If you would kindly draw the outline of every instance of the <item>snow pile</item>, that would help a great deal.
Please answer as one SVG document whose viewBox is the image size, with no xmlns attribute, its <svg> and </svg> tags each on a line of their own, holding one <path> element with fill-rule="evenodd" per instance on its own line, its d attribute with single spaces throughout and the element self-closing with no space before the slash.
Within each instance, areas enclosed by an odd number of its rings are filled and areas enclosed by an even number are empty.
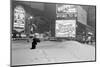
<svg viewBox="0 0 100 67">
<path fill-rule="evenodd" d="M 69 50 L 69 52 L 73 54 L 75 56 L 76 56 L 83 61 L 84 60 L 85 60 L 89 61 L 90 59 L 90 61 L 95 59 L 95 47 L 89 45 L 78 43 L 80 42 L 74 41 L 69 41 L 67 42 L 68 41 L 62 43 L 65 48 L 65 49 Z"/>
</svg>

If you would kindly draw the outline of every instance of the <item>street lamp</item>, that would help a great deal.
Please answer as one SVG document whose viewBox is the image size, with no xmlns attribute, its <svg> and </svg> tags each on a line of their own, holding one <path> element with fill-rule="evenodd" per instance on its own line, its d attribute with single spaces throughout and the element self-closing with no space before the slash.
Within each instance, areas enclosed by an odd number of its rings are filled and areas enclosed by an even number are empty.
<svg viewBox="0 0 100 67">
<path fill-rule="evenodd" d="M 28 19 L 28 29 L 27 36 L 28 40 L 27 41 L 29 42 L 30 31 L 32 22 L 31 21 L 33 18 L 33 16 L 29 16 Z"/>
</svg>

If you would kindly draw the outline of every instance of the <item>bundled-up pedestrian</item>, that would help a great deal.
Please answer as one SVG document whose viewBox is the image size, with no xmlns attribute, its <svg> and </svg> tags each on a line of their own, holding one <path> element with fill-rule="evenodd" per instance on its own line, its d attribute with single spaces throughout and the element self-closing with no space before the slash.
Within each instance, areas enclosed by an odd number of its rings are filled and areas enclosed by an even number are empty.
<svg viewBox="0 0 100 67">
<path fill-rule="evenodd" d="M 31 49 L 36 49 L 37 42 L 40 42 L 39 38 L 34 37 L 32 42 L 32 46 Z"/>
</svg>

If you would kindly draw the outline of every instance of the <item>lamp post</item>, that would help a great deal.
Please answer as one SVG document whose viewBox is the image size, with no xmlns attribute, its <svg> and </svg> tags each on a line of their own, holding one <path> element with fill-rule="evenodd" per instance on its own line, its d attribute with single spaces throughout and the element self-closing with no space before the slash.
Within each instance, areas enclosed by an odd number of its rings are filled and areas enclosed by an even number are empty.
<svg viewBox="0 0 100 67">
<path fill-rule="evenodd" d="M 32 23 L 31 21 L 33 18 L 33 16 L 29 16 L 31 17 L 28 17 L 28 23 L 27 21 L 28 28 L 26 36 L 27 34 L 27 42 L 29 42 L 30 31 Z"/>
</svg>

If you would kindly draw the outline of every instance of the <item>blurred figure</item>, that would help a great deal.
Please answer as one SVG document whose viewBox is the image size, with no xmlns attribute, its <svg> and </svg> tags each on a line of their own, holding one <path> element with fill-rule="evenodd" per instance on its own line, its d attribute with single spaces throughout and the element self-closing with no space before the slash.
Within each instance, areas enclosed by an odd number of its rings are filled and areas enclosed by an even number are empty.
<svg viewBox="0 0 100 67">
<path fill-rule="evenodd" d="M 84 44 L 86 41 L 86 39 L 84 35 L 82 39 L 84 40 L 82 40 Z"/>
<path fill-rule="evenodd" d="M 31 49 L 36 49 L 37 42 L 41 42 L 40 41 L 38 37 L 37 39 L 35 35 L 32 42 L 32 46 Z"/>
<path fill-rule="evenodd" d="M 86 42 L 88 44 L 90 44 L 91 40 L 91 36 L 88 36 Z"/>
</svg>

